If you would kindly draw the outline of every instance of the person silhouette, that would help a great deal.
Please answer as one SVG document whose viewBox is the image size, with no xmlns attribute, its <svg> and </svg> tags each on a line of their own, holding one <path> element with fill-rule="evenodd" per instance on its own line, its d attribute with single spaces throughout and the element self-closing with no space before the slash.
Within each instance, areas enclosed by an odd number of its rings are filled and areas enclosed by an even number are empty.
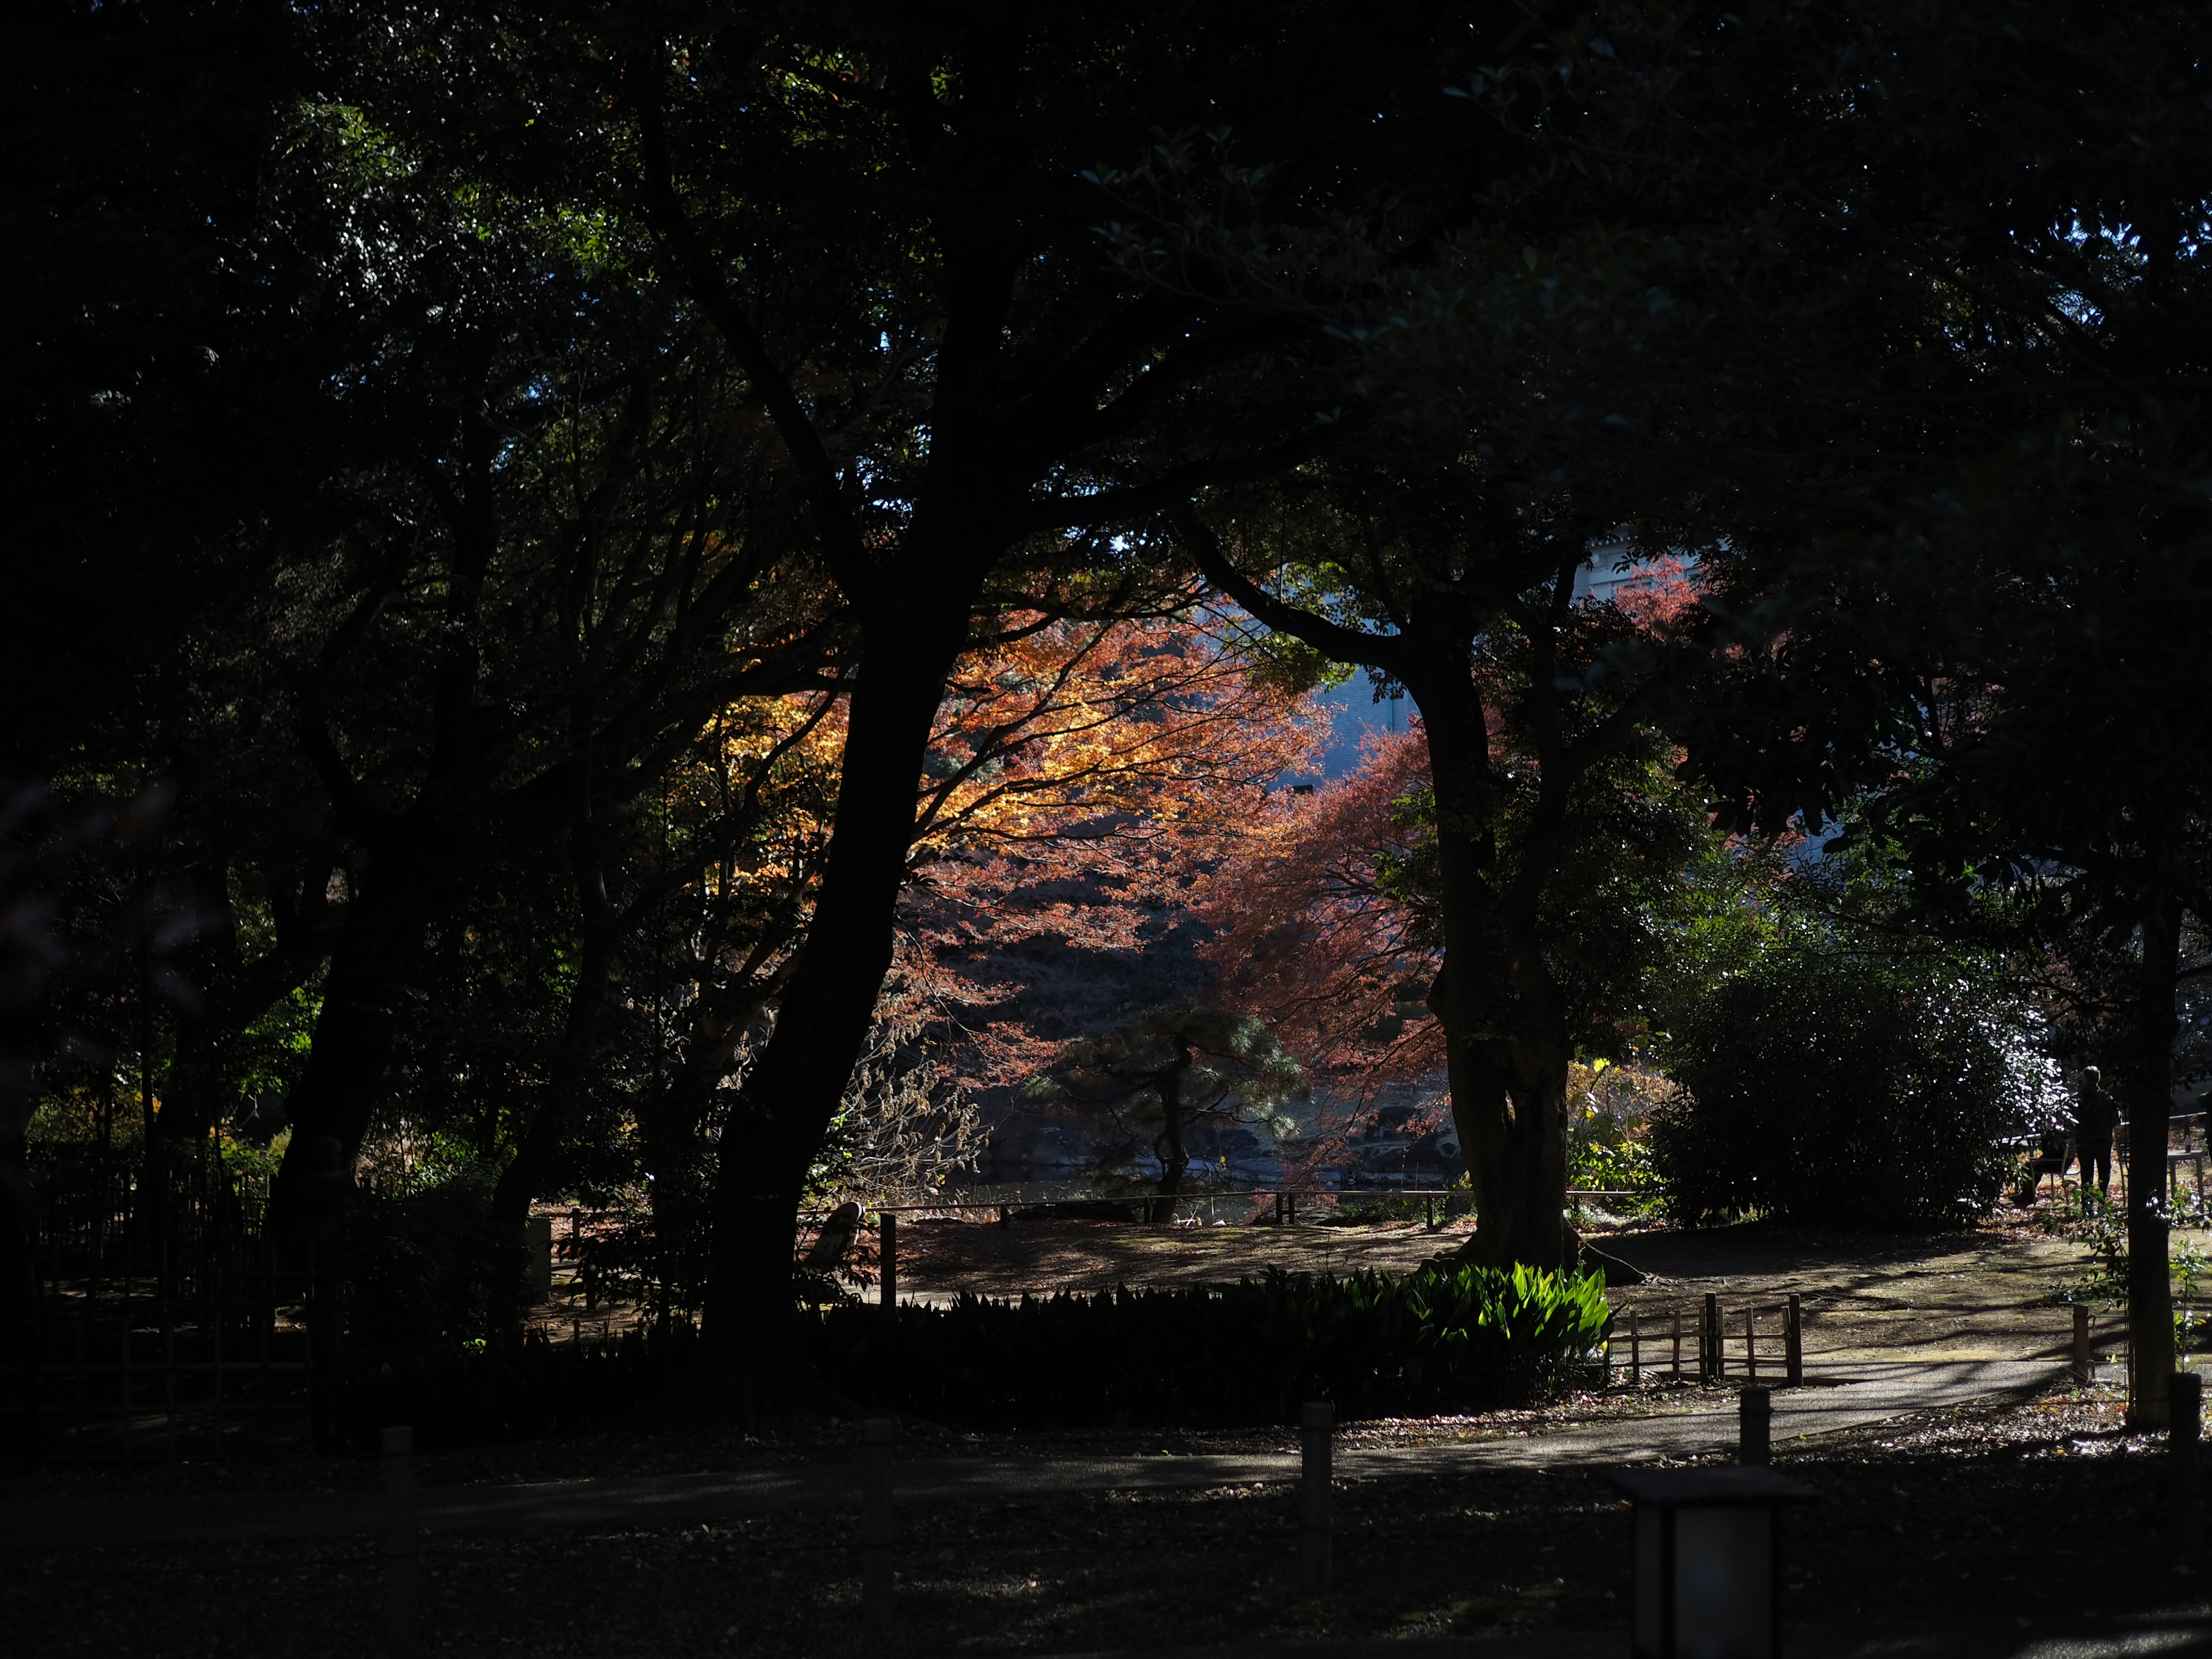
<svg viewBox="0 0 2212 1659">
<path fill-rule="evenodd" d="M 2099 1067 L 2093 1066 L 2084 1068 L 2073 1123 L 2083 1207 L 2087 1208 L 2087 1194 L 2093 1178 L 2100 1198 L 2108 1195 L 2115 1129 L 2120 1116 L 2108 1093 L 2102 1088 Z"/>
</svg>

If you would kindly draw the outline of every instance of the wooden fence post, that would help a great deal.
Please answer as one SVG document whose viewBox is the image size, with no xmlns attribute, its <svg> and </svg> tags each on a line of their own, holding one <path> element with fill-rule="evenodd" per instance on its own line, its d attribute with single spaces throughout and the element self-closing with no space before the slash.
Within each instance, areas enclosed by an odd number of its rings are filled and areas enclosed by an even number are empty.
<svg viewBox="0 0 2212 1659">
<path fill-rule="evenodd" d="M 1700 1330 L 1699 1379 L 1701 1385 L 1712 1386 L 1724 1377 L 1724 1357 L 1720 1339 L 1720 1314 L 1716 1292 L 1705 1295 Z"/>
<path fill-rule="evenodd" d="M 2089 1310 L 2086 1304 L 2076 1303 L 2072 1307 L 2073 1338 L 2072 1376 L 2076 1384 L 2086 1385 L 2094 1381 L 2094 1362 L 2092 1355 Z"/>
<path fill-rule="evenodd" d="M 390 1650 L 399 1655 L 412 1651 L 418 1638 L 420 1617 L 420 1571 L 419 1539 L 416 1518 L 416 1471 L 411 1426 L 386 1426 L 381 1435 L 381 1471 L 386 1507 L 385 1572 L 386 1638 Z"/>
<path fill-rule="evenodd" d="M 1746 1373 L 1748 1381 L 1755 1383 L 1759 1376 L 1756 1347 L 1755 1307 L 1747 1304 L 1745 1309 L 1745 1334 L 1747 1362 Z"/>
<path fill-rule="evenodd" d="M 1785 1385 L 1792 1388 L 1802 1386 L 1803 1380 L 1803 1359 L 1801 1298 L 1798 1293 L 1789 1294 L 1784 1333 Z"/>
<path fill-rule="evenodd" d="M 1739 1462 L 1745 1465 L 1765 1465 L 1771 1462 L 1771 1395 L 1767 1389 L 1753 1385 L 1743 1389 L 1740 1400 Z"/>
<path fill-rule="evenodd" d="M 1301 1550 L 1301 1580 L 1308 1597 L 1319 1597 L 1329 1593 L 1332 1565 L 1331 1507 L 1333 1405 L 1326 1401 L 1307 1401 L 1302 1410 Z"/>
<path fill-rule="evenodd" d="M 2173 1562 L 2178 1569 L 2194 1572 L 2201 1553 L 2201 1480 L 2199 1465 L 2203 1377 L 2197 1372 L 2184 1371 L 2174 1374 L 2170 1382 L 2169 1459 L 2171 1466 L 2172 1516 L 2172 1539 Z"/>
<path fill-rule="evenodd" d="M 896 1310 L 896 1213 L 887 1209 L 879 1213 L 879 1291 L 881 1306 L 887 1311 Z"/>
<path fill-rule="evenodd" d="M 867 1419 L 862 1424 L 863 1459 L 861 1509 L 862 1599 L 864 1626 L 871 1636 L 880 1638 L 890 1635 L 892 1622 L 894 1528 L 891 1460 L 896 1427 L 889 1419 Z"/>
<path fill-rule="evenodd" d="M 1671 1371 L 1673 1379 L 1679 1382 L 1683 1376 L 1682 1363 L 1683 1320 L 1680 1308 L 1678 1304 L 1672 1311 L 1672 1358 Z"/>
<path fill-rule="evenodd" d="M 1638 1313 L 1632 1308 L 1629 1316 L 1631 1389 L 1640 1387 L 1640 1328 Z"/>
</svg>

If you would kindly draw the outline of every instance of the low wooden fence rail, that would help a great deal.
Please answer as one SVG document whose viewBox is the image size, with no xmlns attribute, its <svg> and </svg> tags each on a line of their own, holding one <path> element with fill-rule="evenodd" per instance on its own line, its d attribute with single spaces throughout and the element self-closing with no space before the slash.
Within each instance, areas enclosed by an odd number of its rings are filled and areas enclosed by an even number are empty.
<svg viewBox="0 0 2212 1659">
<path fill-rule="evenodd" d="M 1650 1370 L 1679 1379 L 1693 1375 L 1701 1384 L 1717 1385 L 1729 1378 L 1733 1355 L 1735 1372 L 1750 1382 L 1778 1382 L 1784 1386 L 1799 1386 L 1803 1381 L 1802 1316 L 1800 1295 L 1791 1292 L 1778 1302 L 1750 1301 L 1725 1308 L 1716 1292 L 1698 1299 L 1655 1308 L 1641 1303 L 1617 1318 L 1608 1340 L 1606 1363 L 1608 1383 L 1617 1368 L 1624 1370 L 1632 1386 Z"/>
</svg>

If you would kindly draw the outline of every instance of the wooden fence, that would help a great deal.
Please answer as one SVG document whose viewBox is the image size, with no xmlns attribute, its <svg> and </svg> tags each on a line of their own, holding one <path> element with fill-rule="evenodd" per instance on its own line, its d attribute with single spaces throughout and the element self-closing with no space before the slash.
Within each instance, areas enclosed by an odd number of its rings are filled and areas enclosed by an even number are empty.
<svg viewBox="0 0 2212 1659">
<path fill-rule="evenodd" d="M 264 1179 L 202 1160 L 155 1164 L 114 1158 L 42 1161 L 35 1194 L 33 1244 L 38 1286 L 28 1319 L 0 1344 L 0 1388 L 18 1414 L 27 1449 L 93 1455 L 227 1455 L 296 1449 L 313 1441 L 315 1405 L 307 1328 L 318 1280 L 308 1256 L 284 1257 L 264 1226 L 268 1195 Z"/>
</svg>

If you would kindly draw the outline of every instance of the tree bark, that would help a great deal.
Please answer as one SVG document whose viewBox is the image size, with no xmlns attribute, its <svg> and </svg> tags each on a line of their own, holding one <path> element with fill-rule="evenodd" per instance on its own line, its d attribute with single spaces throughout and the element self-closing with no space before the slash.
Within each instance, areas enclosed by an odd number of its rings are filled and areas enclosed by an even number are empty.
<svg viewBox="0 0 2212 1659">
<path fill-rule="evenodd" d="M 866 645 L 854 686 L 832 832 L 811 924 L 781 998 L 775 1031 L 747 1076 L 724 1134 L 713 1203 L 713 1243 L 706 1299 L 703 1369 L 684 1385 L 695 1402 L 711 1408 L 779 1411 L 795 1402 L 806 1370 L 797 1352 L 792 1253 L 806 1175 L 837 1109 L 866 1036 L 894 950 L 896 908 L 907 873 L 919 782 L 945 682 L 967 641 L 974 593 L 988 562 L 975 560 L 963 580 L 939 567 L 933 592 L 892 589 L 863 621 Z M 922 554 L 908 568 L 930 572 L 936 562 Z"/>
<path fill-rule="evenodd" d="M 1176 1200 L 1189 1161 L 1184 1141 L 1181 1088 L 1182 1078 L 1192 1061 L 1188 1048 L 1184 1049 L 1177 1064 L 1161 1075 L 1158 1084 L 1163 1113 L 1163 1130 L 1156 1153 L 1161 1163 L 1161 1176 L 1157 1188 L 1158 1195 L 1151 1209 L 1151 1220 L 1156 1224 L 1167 1224 L 1176 1219 Z"/>
<path fill-rule="evenodd" d="M 315 1143 L 334 1140 L 346 1185 L 383 1093 L 409 977 L 419 961 L 431 907 L 422 876 L 407 860 L 387 852 L 374 859 L 349 904 L 346 921 L 334 943 L 307 1069 L 288 1105 L 294 1133 L 271 1193 L 272 1222 L 288 1231 L 312 1218 L 302 1211 L 325 1200 L 322 1188 L 327 1173 Z"/>
<path fill-rule="evenodd" d="M 1492 832 L 1486 719 L 1480 700 L 1463 671 L 1408 684 L 1422 713 L 1435 793 L 1443 963 L 1429 1001 L 1444 1030 L 1452 1109 L 1475 1202 L 1476 1231 L 1461 1252 L 1472 1261 L 1553 1267 L 1565 1265 L 1565 1093 L 1571 1045 L 1559 990 L 1543 961 L 1530 916 L 1515 926 Z"/>
<path fill-rule="evenodd" d="M 2131 1358 L 2128 1420 L 2136 1429 L 2164 1429 L 2169 1422 L 2171 1379 L 2175 1362 L 2168 1244 L 2168 1221 L 2165 1207 L 2166 1128 L 2171 1110 L 2176 977 L 2179 965 L 2181 905 L 2169 887 L 2161 886 L 2139 927 L 2142 951 L 2133 1020 L 2131 1064 L 2129 1068 L 2128 1153 L 2129 1322 Z"/>
<path fill-rule="evenodd" d="M 572 988 L 560 1040 L 542 1099 L 522 1131 L 515 1154 L 501 1171 L 493 1197 L 493 1214 L 519 1232 L 527 1221 L 530 1203 L 543 1191 L 559 1147 L 586 1089 L 608 995 L 608 986 L 623 933 L 621 917 L 607 897 L 604 872 L 588 844 L 588 821 L 575 830 L 574 873 L 580 918 L 580 940 L 576 981 Z"/>
</svg>

